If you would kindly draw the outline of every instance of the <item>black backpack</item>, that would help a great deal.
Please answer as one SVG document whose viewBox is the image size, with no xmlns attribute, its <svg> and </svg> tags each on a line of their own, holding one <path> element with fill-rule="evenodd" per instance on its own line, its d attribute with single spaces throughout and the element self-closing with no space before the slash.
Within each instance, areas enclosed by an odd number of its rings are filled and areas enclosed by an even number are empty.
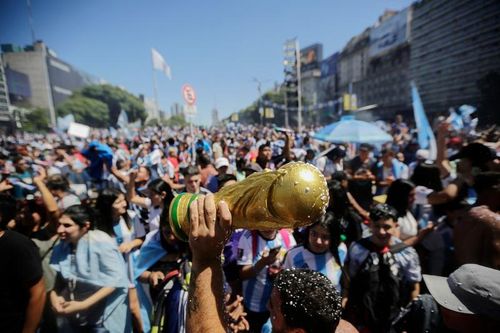
<svg viewBox="0 0 500 333">
<path fill-rule="evenodd" d="M 369 250 L 369 254 L 354 277 L 351 280 L 351 284 L 349 288 L 349 303 L 347 307 L 347 312 L 353 318 L 348 318 L 359 324 L 369 326 L 373 332 L 390 332 L 391 320 L 397 317 L 404 302 L 403 298 L 404 288 L 402 273 L 393 255 L 408 247 L 408 245 L 401 243 L 395 244 L 386 253 L 381 253 L 367 237 L 357 242 L 359 244 Z"/>
<path fill-rule="evenodd" d="M 395 332 L 420 333 L 432 333 L 441 332 L 443 323 L 442 322 L 438 306 L 433 297 L 428 294 L 423 294 L 418 296 L 418 298 L 409 303 L 405 309 L 394 319 L 392 325 Z"/>
</svg>

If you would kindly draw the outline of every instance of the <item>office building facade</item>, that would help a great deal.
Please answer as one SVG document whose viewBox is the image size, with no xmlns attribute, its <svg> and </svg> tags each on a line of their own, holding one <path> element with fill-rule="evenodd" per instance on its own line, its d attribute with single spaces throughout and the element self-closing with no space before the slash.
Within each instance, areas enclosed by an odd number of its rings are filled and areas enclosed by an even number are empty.
<svg viewBox="0 0 500 333">
<path fill-rule="evenodd" d="M 500 73 L 500 2 L 496 0 L 459 0 L 455 1 L 437 0 L 426 0 L 415 3 L 412 24 L 412 30 L 410 64 L 411 79 L 415 82 L 419 90 L 426 112 L 431 113 L 447 113 L 448 107 L 456 107 L 466 103 L 477 107 L 481 101 L 481 95 L 478 86 L 478 82 L 487 75 L 492 72 Z"/>
</svg>

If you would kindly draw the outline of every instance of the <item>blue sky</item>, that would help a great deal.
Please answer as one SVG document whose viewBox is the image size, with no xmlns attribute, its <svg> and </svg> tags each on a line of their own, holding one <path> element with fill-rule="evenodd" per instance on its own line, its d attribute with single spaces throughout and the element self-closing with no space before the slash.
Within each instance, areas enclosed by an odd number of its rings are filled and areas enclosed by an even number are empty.
<svg viewBox="0 0 500 333">
<path fill-rule="evenodd" d="M 186 0 L 180 1 L 154 0 L 31 0 L 36 39 L 42 39 L 62 59 L 81 69 L 104 79 L 112 84 L 122 86 L 136 94 L 153 95 L 152 70 L 150 50 L 152 46 L 162 54 L 172 69 L 172 81 L 157 71 L 159 103 L 162 109 L 170 110 L 171 103 L 182 102 L 181 86 L 188 82 L 196 89 L 198 114 L 194 122 L 207 125 L 211 123 L 211 110 L 216 106 L 221 117 L 225 117 L 247 106 L 258 97 L 255 78 L 261 81 L 263 90 L 271 89 L 275 83 L 283 81 L 283 45 L 286 39 L 298 37 L 301 48 L 317 42 L 323 43 L 323 56 L 326 57 L 341 49 L 351 37 L 373 24 L 385 9 L 402 9 L 413 2 L 408 0 L 312 0 L 306 1 L 284 0 L 219 0 Z M 0 0 L 0 43 L 31 44 L 31 39 L 27 11 L 26 0 Z"/>
</svg>

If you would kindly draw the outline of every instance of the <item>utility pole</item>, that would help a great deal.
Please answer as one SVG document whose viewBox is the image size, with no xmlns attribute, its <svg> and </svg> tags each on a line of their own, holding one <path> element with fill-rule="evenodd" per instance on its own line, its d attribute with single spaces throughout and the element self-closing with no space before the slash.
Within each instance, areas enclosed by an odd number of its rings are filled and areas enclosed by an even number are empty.
<svg viewBox="0 0 500 333">
<path fill-rule="evenodd" d="M 258 79 L 254 77 L 253 80 L 253 81 L 257 83 L 257 89 L 259 97 L 259 103 L 258 108 L 260 116 L 260 124 L 263 125 L 264 112 L 262 100 L 261 81 Z"/>
</svg>

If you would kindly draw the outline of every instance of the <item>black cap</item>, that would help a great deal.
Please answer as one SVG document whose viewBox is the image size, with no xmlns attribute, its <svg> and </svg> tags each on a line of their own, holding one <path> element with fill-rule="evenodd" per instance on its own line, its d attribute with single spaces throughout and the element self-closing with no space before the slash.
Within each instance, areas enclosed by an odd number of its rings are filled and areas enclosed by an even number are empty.
<svg viewBox="0 0 500 333">
<path fill-rule="evenodd" d="M 474 166 L 478 166 L 483 165 L 490 161 L 496 160 L 496 155 L 494 151 L 488 147 L 482 144 L 478 143 L 471 143 L 464 147 L 457 153 L 453 155 L 449 158 L 450 161 L 458 159 L 466 158 L 470 160 Z"/>
<path fill-rule="evenodd" d="M 344 147 L 342 146 L 337 146 L 328 153 L 327 156 L 332 159 L 340 158 L 344 158 L 346 155 L 346 151 Z"/>
</svg>

